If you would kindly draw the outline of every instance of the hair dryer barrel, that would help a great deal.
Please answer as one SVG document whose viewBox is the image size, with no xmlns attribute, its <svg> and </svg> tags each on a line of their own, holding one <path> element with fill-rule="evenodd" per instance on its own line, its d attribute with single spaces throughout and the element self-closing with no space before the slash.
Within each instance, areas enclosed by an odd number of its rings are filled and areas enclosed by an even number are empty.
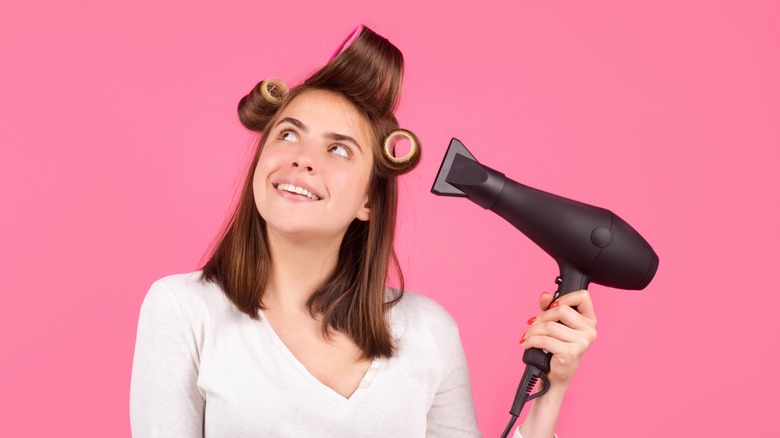
<svg viewBox="0 0 780 438">
<path fill-rule="evenodd" d="M 658 258 L 644 238 L 622 219 L 610 211 L 559 196 L 526 186 L 510 179 L 501 173 L 478 163 L 459 141 L 453 139 L 433 189 L 437 195 L 465 196 L 477 204 L 498 214 L 527 236 L 557 261 L 561 269 L 561 276 L 566 280 L 568 274 L 577 274 L 582 278 L 571 287 L 584 288 L 591 281 L 607 286 L 625 289 L 642 289 L 648 285 L 657 270 Z M 577 289 L 561 291 L 566 293 Z"/>
</svg>

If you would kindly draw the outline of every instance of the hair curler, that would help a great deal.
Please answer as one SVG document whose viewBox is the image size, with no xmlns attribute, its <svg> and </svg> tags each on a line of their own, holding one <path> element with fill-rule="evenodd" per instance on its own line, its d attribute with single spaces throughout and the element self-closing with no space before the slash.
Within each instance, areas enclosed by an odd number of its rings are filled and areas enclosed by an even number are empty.
<svg viewBox="0 0 780 438">
<path fill-rule="evenodd" d="M 591 282 L 615 288 L 641 290 L 648 285 L 656 273 L 659 261 L 658 257 L 646 240 L 622 219 L 610 211 L 528 187 L 508 178 L 503 174 L 479 163 L 459 140 L 452 138 L 431 191 L 436 195 L 465 197 L 482 207 L 492 211 L 509 222 L 555 259 L 559 267 L 559 274 L 555 281 L 558 287 L 554 295 L 554 300 L 568 293 L 587 288 Z M 549 387 L 545 374 L 550 368 L 551 353 L 535 348 L 525 350 L 523 360 L 527 366 L 517 391 L 510 413 L 512 417 L 502 437 L 506 437 L 527 401 L 543 395 Z M 540 377 L 545 383 L 544 390 L 531 396 L 534 387 Z"/>
</svg>

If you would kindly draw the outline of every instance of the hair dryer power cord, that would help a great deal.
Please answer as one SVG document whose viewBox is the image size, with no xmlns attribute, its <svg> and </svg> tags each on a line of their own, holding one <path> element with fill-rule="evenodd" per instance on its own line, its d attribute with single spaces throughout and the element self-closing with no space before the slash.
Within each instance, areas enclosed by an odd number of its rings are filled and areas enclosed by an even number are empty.
<svg viewBox="0 0 780 438">
<path fill-rule="evenodd" d="M 523 408 L 526 403 L 545 394 L 549 388 L 549 382 L 546 376 L 545 372 L 550 370 L 543 370 L 536 366 L 527 363 L 527 365 L 516 393 L 510 412 L 511 416 L 510 420 L 501 437 L 502 438 L 507 438 L 511 432 L 513 427 Z M 532 395 L 531 394 L 539 378 L 544 382 L 544 388 L 540 391 Z"/>
</svg>

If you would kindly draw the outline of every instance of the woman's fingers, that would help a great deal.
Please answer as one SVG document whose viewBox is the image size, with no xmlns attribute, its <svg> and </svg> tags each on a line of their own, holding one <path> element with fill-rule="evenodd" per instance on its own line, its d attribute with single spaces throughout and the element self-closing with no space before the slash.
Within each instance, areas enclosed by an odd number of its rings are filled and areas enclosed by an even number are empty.
<svg viewBox="0 0 780 438">
<path fill-rule="evenodd" d="M 557 322 L 534 322 L 528 329 L 524 337 L 528 339 L 533 336 L 547 336 L 565 342 L 578 342 L 583 335 L 580 333 L 583 331 L 571 328 Z"/>
<path fill-rule="evenodd" d="M 576 328 L 595 327 L 597 322 L 593 305 L 590 295 L 587 290 L 581 290 L 563 296 L 548 306 L 549 308 L 540 314 L 535 316 L 535 320 L 542 322 L 551 321 L 560 321 L 569 327 Z M 540 299 L 540 306 L 542 306 L 553 297 L 548 294 L 544 293 Z"/>
<path fill-rule="evenodd" d="M 541 336 L 535 335 L 533 336 L 526 334 L 522 345 L 524 349 L 535 348 L 543 349 L 555 355 L 567 350 L 568 343 L 548 336 Z"/>
<path fill-rule="evenodd" d="M 540 295 L 539 302 L 539 306 L 542 311 L 547 310 L 550 304 L 552 303 L 553 299 L 553 295 L 545 291 Z"/>
<path fill-rule="evenodd" d="M 529 335 L 523 345 L 524 348 L 539 348 L 552 353 L 551 368 L 547 375 L 552 386 L 559 385 L 565 388 L 573 378 L 584 355 L 589 345 L 587 341 L 580 339 L 574 342 L 566 342 L 553 337 L 540 335 Z"/>
<path fill-rule="evenodd" d="M 595 311 L 591 297 L 587 290 L 581 290 L 567 294 L 559 298 L 558 301 L 560 304 L 564 304 L 570 307 L 576 307 L 578 312 L 579 313 L 586 318 L 595 321 Z"/>
<path fill-rule="evenodd" d="M 586 318 L 576 310 L 566 305 L 559 305 L 536 316 L 534 322 L 559 322 L 573 329 L 580 329 L 595 328 L 597 321 Z"/>
</svg>

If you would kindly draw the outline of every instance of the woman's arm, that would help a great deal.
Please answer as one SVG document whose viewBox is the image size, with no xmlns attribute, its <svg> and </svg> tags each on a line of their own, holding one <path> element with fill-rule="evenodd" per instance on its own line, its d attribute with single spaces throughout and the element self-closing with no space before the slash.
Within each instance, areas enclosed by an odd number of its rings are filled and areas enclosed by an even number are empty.
<svg viewBox="0 0 780 438">
<path fill-rule="evenodd" d="M 136 438 L 159 437 L 202 437 L 205 402 L 197 386 L 198 372 L 200 361 L 196 338 L 188 317 L 172 291 L 159 280 L 152 285 L 141 306 L 132 371 L 130 393 L 130 415 L 132 436 Z"/>
<path fill-rule="evenodd" d="M 535 400 L 524 422 L 519 428 L 523 438 L 552 437 L 566 391 L 578 368 L 585 351 L 596 338 L 596 317 L 591 297 L 585 289 L 562 296 L 549 308 L 553 296 L 544 292 L 540 298 L 540 308 L 544 311 L 533 319 L 521 342 L 524 348 L 541 348 L 553 353 L 550 371 L 547 375 L 550 385 L 549 391 L 543 396 Z"/>
</svg>

